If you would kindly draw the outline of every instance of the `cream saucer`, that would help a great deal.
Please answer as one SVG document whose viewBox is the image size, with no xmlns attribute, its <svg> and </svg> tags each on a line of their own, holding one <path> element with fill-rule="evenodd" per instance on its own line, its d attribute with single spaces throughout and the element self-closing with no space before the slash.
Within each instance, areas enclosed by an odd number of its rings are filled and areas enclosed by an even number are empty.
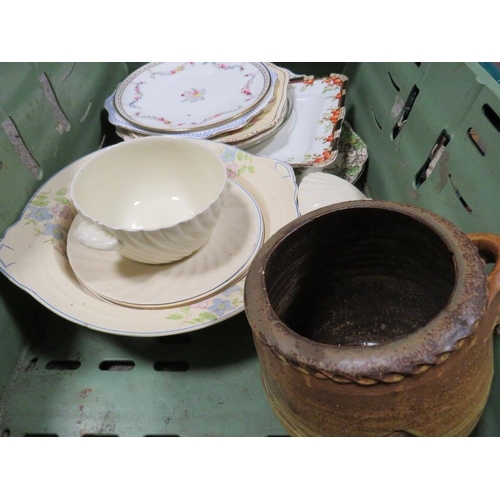
<svg viewBox="0 0 500 500">
<path fill-rule="evenodd" d="M 74 234 L 82 218 L 77 216 L 70 228 L 67 241 L 67 253 L 70 264 L 77 278 L 84 287 L 95 295 L 109 301 L 128 307 L 157 309 L 185 305 L 208 298 L 230 284 L 239 281 L 246 273 L 253 258 L 262 245 L 264 232 L 262 216 L 256 202 L 246 189 L 230 180 L 228 190 L 219 221 L 210 239 L 202 248 L 192 255 L 180 261 L 169 264 L 157 265 L 142 264 L 123 257 L 116 252 L 94 250 L 78 242 Z"/>
</svg>

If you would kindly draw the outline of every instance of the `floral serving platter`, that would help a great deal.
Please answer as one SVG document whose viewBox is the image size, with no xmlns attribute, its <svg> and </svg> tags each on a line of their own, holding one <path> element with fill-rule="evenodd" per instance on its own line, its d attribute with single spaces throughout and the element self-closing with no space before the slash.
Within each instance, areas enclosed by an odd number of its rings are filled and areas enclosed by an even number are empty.
<svg viewBox="0 0 500 500">
<path fill-rule="evenodd" d="M 125 119 L 143 128 L 160 132 L 171 132 L 192 131 L 216 126 L 235 119 L 256 107 L 270 89 L 270 75 L 266 66 L 260 63 L 244 62 L 154 62 L 137 69 L 118 86 L 114 101 L 117 110 Z"/>
<path fill-rule="evenodd" d="M 66 249 L 70 264 L 78 280 L 98 296 L 130 307 L 147 308 L 164 308 L 196 302 L 213 295 L 230 283 L 241 279 L 245 274 L 256 253 L 260 249 L 263 239 L 264 227 L 259 207 L 248 191 L 238 184 L 230 180 L 219 220 L 208 242 L 196 252 L 188 257 L 177 262 L 152 266 L 123 258 L 118 252 L 94 250 L 80 243 L 75 236 L 75 231 L 82 220 L 79 214 L 74 220 L 69 231 Z"/>
<path fill-rule="evenodd" d="M 356 183 L 362 175 L 368 156 L 367 146 L 358 134 L 354 130 L 348 121 L 345 120 L 342 127 L 338 149 L 338 154 L 333 162 L 323 166 L 295 167 L 294 170 L 296 177 L 297 183 L 301 183 L 302 179 L 315 172 L 320 172 L 332 174 L 345 180 L 352 184 Z"/>
<path fill-rule="evenodd" d="M 208 139 L 226 132 L 237 130 L 244 126 L 250 120 L 267 108 L 274 95 L 274 91 L 278 75 L 272 68 L 268 68 L 271 83 L 268 90 L 265 95 L 255 107 L 244 114 L 232 120 L 210 127 L 198 130 L 171 132 L 167 131 L 151 130 L 138 126 L 122 116 L 116 109 L 115 100 L 116 92 L 107 98 L 104 105 L 108 113 L 108 119 L 110 123 L 117 127 L 142 135 L 163 135 L 188 138 L 201 139 Z"/>
<path fill-rule="evenodd" d="M 266 141 L 246 149 L 253 154 L 259 154 L 272 157 L 287 162 L 295 167 L 318 166 L 326 166 L 332 163 L 337 156 L 340 136 L 345 113 L 345 94 L 348 78 L 343 75 L 333 74 L 328 77 L 322 78 L 305 77 L 298 81 L 291 81 L 290 86 L 292 90 L 293 107 L 290 118 L 279 132 Z"/>
<path fill-rule="evenodd" d="M 0 272 L 53 312 L 73 322 L 95 330 L 117 335 L 147 337 L 172 335 L 207 327 L 231 317 L 243 311 L 243 294 L 244 278 L 237 283 L 231 284 L 212 297 L 189 305 L 167 309 L 142 310 L 130 308 L 107 302 L 89 294 L 80 285 L 71 267 L 66 254 L 66 240 L 68 231 L 76 214 L 68 197 L 69 186 L 74 176 L 84 163 L 100 152 L 95 152 L 67 166 L 47 181 L 32 198 L 16 223 L 7 230 L 0 242 Z M 285 163 L 269 158 L 251 155 L 234 147 L 210 141 L 204 141 L 207 147 L 213 148 L 225 163 L 229 177 L 248 191 L 259 206 L 264 222 L 264 238 L 267 239 L 279 229 L 299 215 L 297 201 L 297 186 L 292 168 Z"/>
</svg>

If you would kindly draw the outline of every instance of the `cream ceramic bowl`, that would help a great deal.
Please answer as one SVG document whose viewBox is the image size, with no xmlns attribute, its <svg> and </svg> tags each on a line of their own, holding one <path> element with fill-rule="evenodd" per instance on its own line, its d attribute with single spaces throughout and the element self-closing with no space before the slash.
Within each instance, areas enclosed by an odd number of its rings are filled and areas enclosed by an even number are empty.
<svg viewBox="0 0 500 500">
<path fill-rule="evenodd" d="M 93 249 L 119 252 L 122 256 L 138 262 L 153 264 L 162 264 L 176 261 L 188 256 L 201 247 L 209 238 L 218 220 L 227 189 L 227 178 L 225 166 L 218 155 L 204 146 L 203 141 L 198 140 L 153 136 L 122 143 L 103 150 L 82 167 L 75 176 L 70 189 L 73 204 L 83 219 L 75 234 L 79 242 Z"/>
</svg>

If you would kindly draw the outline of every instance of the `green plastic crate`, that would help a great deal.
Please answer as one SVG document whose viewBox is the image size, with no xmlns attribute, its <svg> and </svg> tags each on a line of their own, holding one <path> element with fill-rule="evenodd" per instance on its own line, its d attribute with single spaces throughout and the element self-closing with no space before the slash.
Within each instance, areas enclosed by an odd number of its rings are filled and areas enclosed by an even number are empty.
<svg viewBox="0 0 500 500">
<path fill-rule="evenodd" d="M 243 314 L 204 330 L 172 337 L 143 339 L 114 336 L 89 330 L 58 317 L 0 275 L 0 433 L 9 436 L 286 436 L 267 403 L 260 379 L 259 367 L 249 326 Z M 276 63 L 297 72 L 321 77 L 333 72 L 346 74 L 350 79 L 347 91 L 347 118 L 368 146 L 369 162 L 359 185 L 374 198 L 402 201 L 435 211 L 451 220 L 465 231 L 486 231 L 500 233 L 500 215 L 496 192 L 500 186 L 499 145 L 500 86 L 478 63 Z M 120 140 L 109 124 L 102 104 L 122 80 L 142 63 L 1 63 L 0 74 L 0 235 L 15 221 L 34 192 L 55 172 L 83 155 Z M 500 436 L 500 406 L 495 401 L 500 379 L 497 373 L 485 413 L 473 434 L 479 436 Z M 422 172 L 433 170 L 422 183 Z"/>
</svg>

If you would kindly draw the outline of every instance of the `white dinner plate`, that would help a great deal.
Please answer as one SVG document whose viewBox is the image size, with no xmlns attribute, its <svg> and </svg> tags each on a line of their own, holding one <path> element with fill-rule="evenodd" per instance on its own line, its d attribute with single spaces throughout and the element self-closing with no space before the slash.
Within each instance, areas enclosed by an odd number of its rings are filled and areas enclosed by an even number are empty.
<svg viewBox="0 0 500 500">
<path fill-rule="evenodd" d="M 154 62 L 137 69 L 118 86 L 114 101 L 117 111 L 126 119 L 142 128 L 162 132 L 183 132 L 203 129 L 233 120 L 254 108 L 268 92 L 270 85 L 270 75 L 266 66 L 260 63 L 244 62 Z"/>
</svg>

